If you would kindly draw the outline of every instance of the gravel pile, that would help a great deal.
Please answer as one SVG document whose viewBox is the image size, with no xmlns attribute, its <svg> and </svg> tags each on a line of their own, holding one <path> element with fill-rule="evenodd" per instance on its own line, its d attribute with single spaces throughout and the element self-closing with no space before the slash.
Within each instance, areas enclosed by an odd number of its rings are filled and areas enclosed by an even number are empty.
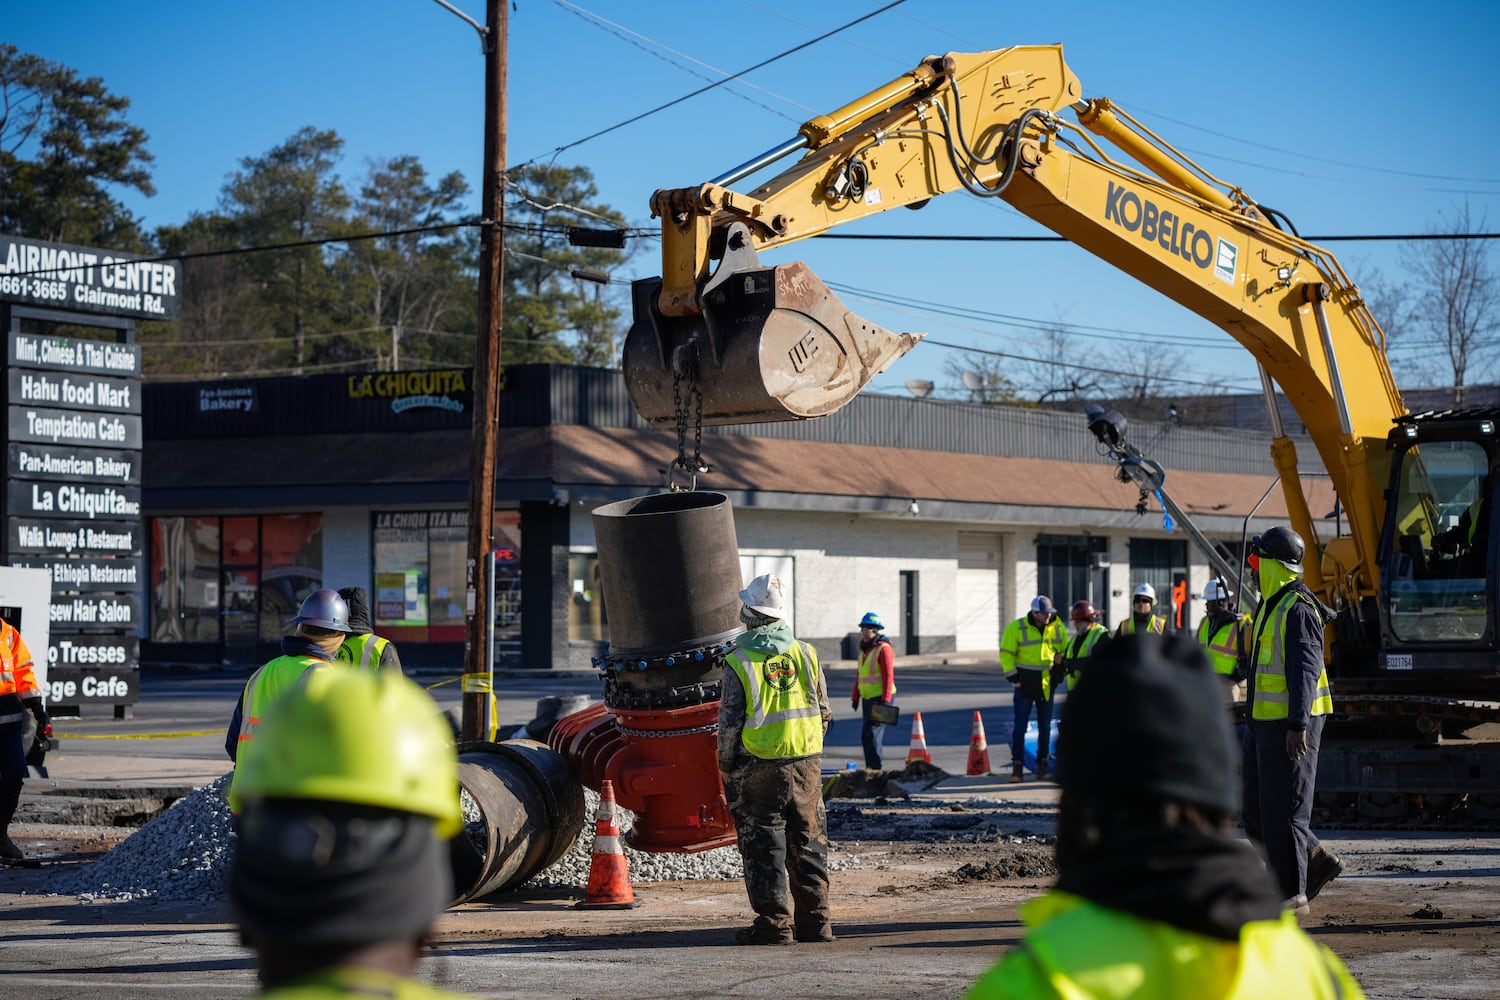
<svg viewBox="0 0 1500 1000">
<path fill-rule="evenodd" d="M 640 852 L 624 845 L 631 883 L 703 879 L 743 879 L 743 865 L 736 845 L 693 854 Z M 594 790 L 584 788 L 586 823 L 569 852 L 556 863 L 533 877 L 526 886 L 587 886 L 590 869 L 599 796 Z M 632 829 L 634 813 L 616 806 L 616 816 L 622 835 Z"/>
<path fill-rule="evenodd" d="M 186 795 L 95 862 L 60 875 L 48 883 L 48 892 L 74 895 L 82 901 L 151 899 L 213 903 L 225 897 L 233 838 L 232 817 L 226 798 L 230 774 Z"/>
</svg>

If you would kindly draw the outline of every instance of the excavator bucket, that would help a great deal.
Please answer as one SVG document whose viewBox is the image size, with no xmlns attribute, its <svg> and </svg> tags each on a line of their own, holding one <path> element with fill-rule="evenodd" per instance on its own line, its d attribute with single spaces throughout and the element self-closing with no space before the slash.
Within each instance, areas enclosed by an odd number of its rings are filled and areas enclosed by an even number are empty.
<svg viewBox="0 0 1500 1000">
<path fill-rule="evenodd" d="M 701 394 L 702 425 L 741 424 L 806 419 L 827 415 L 844 406 L 876 375 L 912 348 L 924 334 L 895 334 L 855 316 L 803 262 L 743 267 L 727 257 L 701 294 L 702 315 L 683 318 L 663 317 L 656 302 L 663 282 L 658 278 L 638 280 L 633 287 L 634 318 L 623 347 L 622 364 L 630 398 L 641 417 L 653 423 L 674 423 L 685 408 L 688 421 L 698 420 L 696 392 Z"/>
</svg>

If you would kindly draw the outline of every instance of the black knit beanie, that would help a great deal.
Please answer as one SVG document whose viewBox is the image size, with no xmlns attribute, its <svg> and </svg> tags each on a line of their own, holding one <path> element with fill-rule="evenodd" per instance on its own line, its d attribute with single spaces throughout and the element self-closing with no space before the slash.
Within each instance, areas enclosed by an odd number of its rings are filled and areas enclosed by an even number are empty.
<svg viewBox="0 0 1500 1000">
<path fill-rule="evenodd" d="M 1065 790 L 1080 792 L 1096 803 L 1129 803 L 1149 794 L 1161 799 L 1194 804 L 1232 814 L 1240 807 L 1240 785 L 1236 773 L 1238 755 L 1220 678 L 1212 671 L 1201 646 L 1187 635 L 1131 634 L 1103 641 L 1085 664 L 1078 690 L 1066 698 L 1056 751 L 1058 780 Z"/>
</svg>

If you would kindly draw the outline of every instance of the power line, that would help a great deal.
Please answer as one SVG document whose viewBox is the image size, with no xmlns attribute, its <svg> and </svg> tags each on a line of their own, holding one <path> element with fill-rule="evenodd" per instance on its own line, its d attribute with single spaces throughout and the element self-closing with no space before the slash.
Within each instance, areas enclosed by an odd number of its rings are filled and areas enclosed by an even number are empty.
<svg viewBox="0 0 1500 1000">
<path fill-rule="evenodd" d="M 644 112 L 573 141 L 557 147 L 550 152 L 552 156 L 622 128 L 716 88 L 778 61 L 898 6 L 907 0 L 894 0 L 889 3 L 856 19 L 717 81 L 712 82 L 689 93 Z M 521 167 L 535 162 L 542 157 L 538 156 L 523 162 Z"/>
<path fill-rule="evenodd" d="M 961 234 L 821 233 L 811 238 L 834 240 L 863 240 L 953 242 L 1044 242 L 1069 243 L 1074 242 L 1062 236 L 980 235 Z M 1316 244 L 1338 242 L 1378 241 L 1394 241 L 1491 240 L 1500 238 L 1500 232 L 1479 233 L 1425 234 L 1354 234 L 1305 236 L 1303 241 Z"/>
</svg>

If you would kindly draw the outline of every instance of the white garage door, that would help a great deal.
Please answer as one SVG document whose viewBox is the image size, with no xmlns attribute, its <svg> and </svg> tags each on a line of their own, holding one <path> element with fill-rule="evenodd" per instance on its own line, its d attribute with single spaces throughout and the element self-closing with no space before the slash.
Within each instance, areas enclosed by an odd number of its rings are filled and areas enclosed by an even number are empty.
<svg viewBox="0 0 1500 1000">
<path fill-rule="evenodd" d="M 989 650 L 998 651 L 1000 631 L 1000 574 L 1002 537 L 997 533 L 959 532 L 957 538 L 958 560 L 956 587 L 957 611 L 956 646 L 959 651 Z"/>
</svg>

